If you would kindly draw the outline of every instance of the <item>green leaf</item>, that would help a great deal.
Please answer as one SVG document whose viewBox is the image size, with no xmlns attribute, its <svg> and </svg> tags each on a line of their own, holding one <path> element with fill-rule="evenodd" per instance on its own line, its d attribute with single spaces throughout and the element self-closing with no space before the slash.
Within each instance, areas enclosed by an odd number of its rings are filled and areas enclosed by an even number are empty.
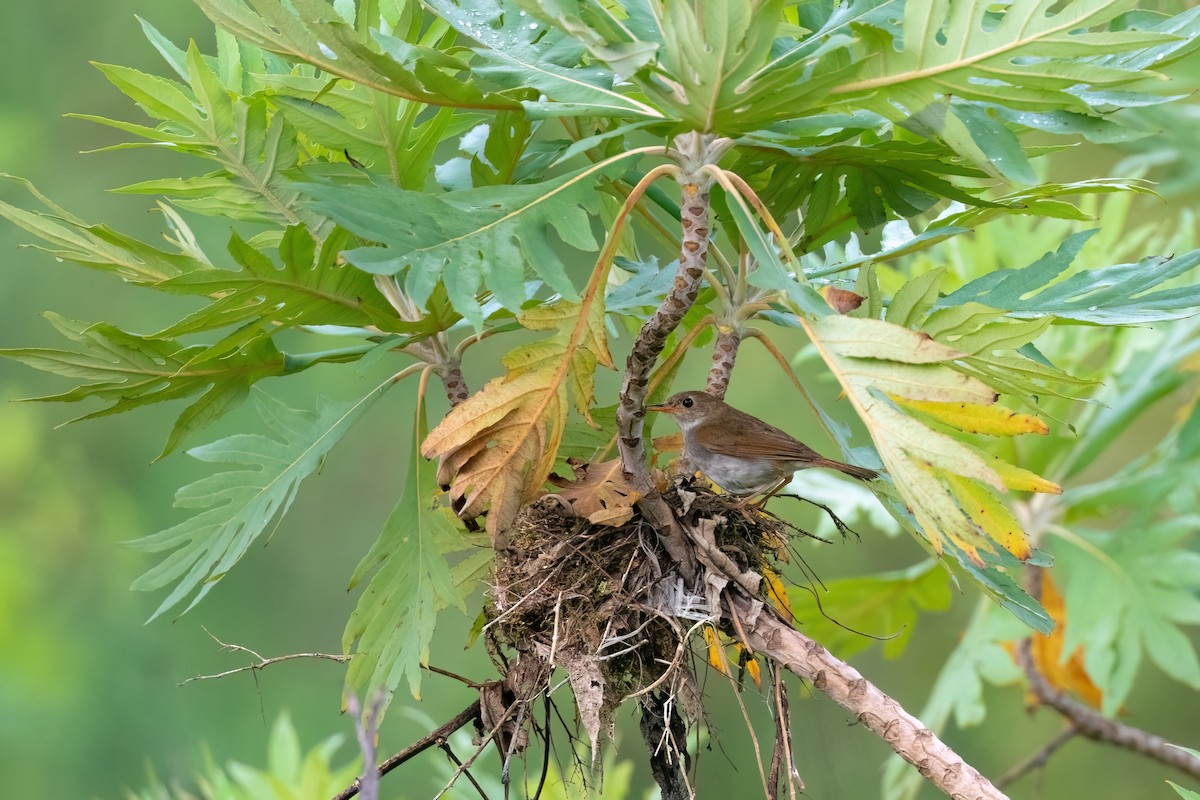
<svg viewBox="0 0 1200 800">
<path fill-rule="evenodd" d="M 1200 310 L 1200 288 L 1194 282 L 1174 288 L 1151 291 L 1165 282 L 1178 277 L 1200 265 L 1200 249 L 1174 257 L 1148 257 L 1135 264 L 1123 264 L 1078 272 L 1061 281 L 1053 282 L 1068 269 L 1083 246 L 1098 230 L 1094 229 L 1073 234 L 1054 253 L 1048 253 L 1028 267 L 1016 270 L 995 270 L 973 281 L 941 300 L 938 305 L 944 307 L 973 302 L 1004 310 L 1017 317 L 1053 316 L 1058 318 L 1098 324 L 1115 325 L 1154 322 L 1191 316 Z"/>
<path fill-rule="evenodd" d="M 350 238 L 344 231 L 336 231 L 318 248 L 310 233 L 302 225 L 288 228 L 279 244 L 280 266 L 233 233 L 228 250 L 242 270 L 216 269 L 196 271 L 161 282 L 156 288 L 166 292 L 213 298 L 209 305 L 157 334 L 168 337 L 250 322 L 269 322 L 276 326 L 314 325 L 373 326 L 391 332 L 430 334 L 437 330 L 435 321 L 408 322 L 401 320 L 376 287 L 371 276 L 338 262 L 338 254 Z"/>
<path fill-rule="evenodd" d="M 463 598 L 476 588 L 472 585 L 458 586 L 444 553 L 470 545 L 451 511 L 430 501 L 438 492 L 435 464 L 420 457 L 419 445 L 427 433 L 423 407 L 414 430 L 408 470 L 401 494 L 380 535 L 355 570 L 350 583 L 351 589 L 367 575 L 371 576 L 343 633 L 343 651 L 354 656 L 347 671 L 345 692 L 373 698 L 380 690 L 389 698 L 402 680 L 408 681 L 413 697 L 419 699 L 423 664 L 427 663 L 438 609 L 451 605 L 464 609 Z"/>
<path fill-rule="evenodd" d="M 252 333 L 236 351 L 216 354 L 204 345 L 184 346 L 170 339 L 135 335 L 105 323 L 87 325 L 47 312 L 46 316 L 62 335 L 83 346 L 82 352 L 37 348 L 0 349 L 0 357 L 7 357 L 40 370 L 85 381 L 67 392 L 33 399 L 41 401 L 74 402 L 94 397 L 110 402 L 106 407 L 77 418 L 86 419 L 120 413 L 151 404 L 203 393 L 181 413 L 173 427 L 160 458 L 173 450 L 187 437 L 242 404 L 252 384 L 264 378 L 285 373 L 285 357 L 266 336 Z"/>
<path fill-rule="evenodd" d="M 1076 528 L 1059 533 L 1054 551 L 1062 576 L 1060 582 L 1069 621 L 1062 651 L 1069 653 L 1082 646 L 1086 670 L 1103 693 L 1105 714 L 1114 714 L 1127 699 L 1145 655 L 1165 673 L 1194 689 L 1200 687 L 1200 660 L 1181 625 L 1200 625 L 1200 554 L 1179 547 L 1195 532 L 1200 516 L 1184 515 L 1170 520 L 1144 523 L 1117 533 L 1093 533 Z"/>
<path fill-rule="evenodd" d="M 616 77 L 610 70 L 598 66 L 582 67 L 578 65 L 585 51 L 583 44 L 557 30 L 546 31 L 543 26 L 516 12 L 512 4 L 486 0 L 432 0 L 428 5 L 458 31 L 480 43 L 474 50 L 481 63 L 472 66 L 472 73 L 504 90 L 535 89 L 550 101 L 525 100 L 522 105 L 534 116 L 559 115 L 615 116 L 625 119 L 645 118 L 659 120 L 666 116 L 654 107 L 613 88 Z"/>
<path fill-rule="evenodd" d="M 332 83 L 327 77 L 267 74 L 255 78 L 270 94 L 270 99 L 292 126 L 312 144 L 329 150 L 331 159 L 336 160 L 345 152 L 370 169 L 387 175 L 392 183 L 410 190 L 422 190 L 430 174 L 437 146 L 445 138 L 454 134 L 472 121 L 470 115 L 455 115 L 452 109 L 444 109 L 426 118 L 421 113 L 427 106 L 358 84 L 338 80 Z"/>
<path fill-rule="evenodd" d="M 181 252 L 175 253 L 160 250 L 102 225 L 92 225 L 76 217 L 41 194 L 27 180 L 0 173 L 0 179 L 12 181 L 29 191 L 49 212 L 29 211 L 0 201 L 0 215 L 41 239 L 43 243 L 35 246 L 57 258 L 114 274 L 128 282 L 150 286 L 177 275 L 212 268 L 205 256 L 196 246 L 190 230 L 174 212 L 160 204 L 159 210 L 163 212 L 176 235 Z"/>
<path fill-rule="evenodd" d="M 1171 786 L 1176 792 L 1181 797 L 1185 800 L 1200 800 L 1200 793 L 1189 789 L 1184 788 L 1173 782 L 1168 780 L 1167 784 Z M 1195 755 L 1195 751 L 1188 750 L 1187 748 L 1180 748 L 1187 750 Z"/>
<path fill-rule="evenodd" d="M 192 608 L 227 574 L 257 538 L 286 513 L 302 481 L 319 468 L 324 459 L 355 421 L 393 384 L 390 379 L 354 403 L 343 404 L 321 399 L 316 413 L 292 409 L 265 394 L 259 394 L 256 403 L 265 428 L 270 434 L 237 434 L 190 450 L 188 454 L 203 462 L 233 464 L 240 467 L 211 475 L 178 490 L 175 506 L 196 511 L 195 515 L 167 530 L 133 541 L 130 546 L 145 552 L 172 552 L 161 562 L 134 582 L 133 589 L 151 591 L 176 585 L 150 618 L 154 619 L 195 593 L 183 613 Z"/>
<path fill-rule="evenodd" d="M 980 131 L 981 118 L 968 112 L 966 123 L 955 114 L 918 118 L 941 96 L 1028 110 L 1089 112 L 1091 106 L 1113 101 L 1102 92 L 1137 82 L 1138 91 L 1168 94 L 1170 87 L 1150 87 L 1148 64 L 1128 55 L 1144 53 L 1157 46 L 1178 44 L 1178 37 L 1166 32 L 1102 29 L 1107 23 L 1134 6 L 1134 0 L 1015 0 L 998 10 L 986 3 L 951 3 L 946 0 L 909 0 L 904 4 L 902 32 L 870 20 L 861 29 L 869 57 L 858 78 L 833 89 L 840 99 L 868 107 L 898 122 L 913 119 L 979 165 L 1000 174 L 980 145 L 994 147 L 1015 156 L 1010 142 L 996 125 Z M 1029 177 L 1017 161 L 1013 175 Z M 1189 42 L 1183 50 L 1195 49 L 1197 42 Z"/>
<path fill-rule="evenodd" d="M 804 626 L 805 632 L 845 660 L 881 640 L 885 658 L 896 658 L 903 652 L 915 627 L 919 611 L 943 611 L 949 608 L 951 597 L 950 573 L 936 561 L 928 560 L 905 570 L 829 582 L 822 588 L 792 587 L 788 593 L 793 616 Z"/>
<path fill-rule="evenodd" d="M 1066 478 L 1076 475 L 1097 461 L 1100 455 L 1122 434 L 1127 431 L 1134 420 L 1156 402 L 1182 386 L 1188 379 L 1187 374 L 1177 368 L 1180 362 L 1200 351 L 1200 340 L 1194 336 L 1200 325 L 1200 319 L 1193 318 L 1167 327 L 1163 338 L 1144 348 L 1130 349 L 1127 368 L 1119 372 L 1109 386 L 1097 399 L 1106 404 L 1079 425 L 1087 435 L 1070 453 L 1067 463 L 1062 468 Z"/>
<path fill-rule="evenodd" d="M 432 105 L 477 108 L 517 108 L 517 102 L 492 95 L 484 95 L 474 84 L 458 79 L 465 64 L 437 47 L 448 49 L 453 39 L 440 40 L 446 29 L 445 23 L 434 23 L 432 34 L 423 44 L 413 44 L 379 31 L 386 28 L 416 40 L 419 36 L 410 29 L 414 21 L 419 28 L 422 15 L 409 12 L 399 31 L 393 30 L 403 22 L 398 18 L 367 18 L 361 30 L 348 23 L 325 0 L 294 0 L 286 5 L 272 0 L 197 0 L 202 11 L 222 29 L 265 50 L 312 65 L 328 73 L 381 92 Z"/>
<path fill-rule="evenodd" d="M 91 116 L 86 119 L 169 145 L 171 150 L 197 155 L 219 163 L 220 171 L 189 179 L 167 178 L 140 182 L 117 190 L 124 193 L 163 194 L 175 198 L 178 205 L 201 214 L 285 225 L 305 224 L 316 234 L 328 226 L 324 219 L 295 207 L 299 193 L 282 174 L 302 162 L 295 132 L 282 115 L 271 115 L 265 99 L 240 95 L 241 86 L 227 88 L 193 43 L 186 52 L 187 86 L 120 66 L 96 65 L 115 86 L 134 100 L 147 114 L 163 123 L 153 129 Z"/>
<path fill-rule="evenodd" d="M 477 296 L 482 288 L 490 290 L 504 307 L 518 312 L 526 298 L 526 264 L 553 290 L 571 299 L 578 296 L 568 277 L 563 258 L 550 243 L 548 227 L 573 248 L 590 252 L 596 248 L 590 214 L 596 207 L 596 181 L 621 173 L 639 153 L 633 152 L 542 183 L 510 186 L 492 186 L 438 195 L 403 190 L 377 181 L 362 185 L 327 183 L 303 185 L 314 206 L 354 233 L 384 246 L 353 249 L 344 254 L 349 262 L 370 273 L 392 275 L 404 273 L 404 292 L 422 306 L 439 281 L 443 280 L 454 308 L 478 327 L 482 325 L 483 311 Z"/>
</svg>

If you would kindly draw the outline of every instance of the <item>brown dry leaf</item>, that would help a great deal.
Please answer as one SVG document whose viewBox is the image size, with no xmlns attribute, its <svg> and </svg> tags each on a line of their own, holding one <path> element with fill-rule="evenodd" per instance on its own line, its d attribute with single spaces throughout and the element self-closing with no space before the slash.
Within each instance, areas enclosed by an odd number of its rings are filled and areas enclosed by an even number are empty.
<svg viewBox="0 0 1200 800">
<path fill-rule="evenodd" d="M 827 285 L 820 290 L 821 295 L 836 313 L 845 314 L 858 308 L 866 298 L 854 292 Z"/>
<path fill-rule="evenodd" d="M 1046 611 L 1057 624 L 1049 636 L 1034 635 L 1031 640 L 1032 656 L 1039 672 L 1058 690 L 1071 692 L 1095 709 L 1102 706 L 1102 692 L 1092 681 L 1085 669 L 1082 648 L 1077 648 L 1064 663 L 1062 656 L 1062 648 L 1067 622 L 1064 601 L 1048 572 L 1043 575 L 1042 583 L 1041 602 Z"/>
<path fill-rule="evenodd" d="M 560 489 L 556 494 L 568 503 L 577 516 L 584 517 L 594 524 L 618 527 L 629 521 L 633 514 L 633 505 L 641 497 L 625 480 L 619 459 L 590 464 L 569 458 L 568 462 L 575 474 L 573 480 L 551 475 L 549 481 Z"/>
<path fill-rule="evenodd" d="M 606 340 L 603 303 L 599 291 L 609 270 L 597 269 L 580 303 L 561 302 L 528 310 L 518 320 L 530 330 L 556 330 L 554 336 L 517 348 L 502 359 L 509 374 L 489 382 L 483 389 L 453 409 L 422 443 L 422 454 L 427 458 L 440 458 L 438 480 L 448 491 L 461 519 L 473 519 L 488 510 L 486 527 L 493 540 L 511 525 L 521 507 L 540 495 L 554 463 L 568 414 L 568 404 L 572 398 L 576 409 L 590 420 L 588 409 L 594 397 L 594 371 L 597 364 L 613 367 Z"/>
</svg>

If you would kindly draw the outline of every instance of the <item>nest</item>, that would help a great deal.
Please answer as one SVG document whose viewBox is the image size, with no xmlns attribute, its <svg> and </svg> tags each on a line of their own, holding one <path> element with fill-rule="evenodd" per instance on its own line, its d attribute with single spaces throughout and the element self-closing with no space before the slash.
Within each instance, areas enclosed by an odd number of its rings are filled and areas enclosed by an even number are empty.
<svg viewBox="0 0 1200 800">
<path fill-rule="evenodd" d="M 574 515 L 555 496 L 547 496 L 525 508 L 507 534 L 507 547 L 497 551 L 486 632 L 490 650 L 502 663 L 513 698 L 526 701 L 546 690 L 550 671 L 557 666 L 565 671 L 576 698 L 579 720 L 590 738 L 594 758 L 601 733 L 611 736 L 614 711 L 623 701 L 638 698 L 648 703 L 651 693 L 673 696 L 684 715 L 694 721 L 702 715 L 688 644 L 693 632 L 707 622 L 721 626 L 720 591 L 695 594 L 661 544 L 654 528 L 638 516 L 618 527 L 595 525 Z M 704 532 L 704 542 L 695 542 L 701 566 L 719 561 L 726 576 L 733 571 L 756 578 L 785 555 L 789 526 L 771 515 L 743 513 L 732 498 L 678 484 L 663 495 L 685 527 Z M 706 577 L 701 575 L 692 586 L 706 587 Z M 515 665 L 505 654 L 518 653 Z"/>
</svg>

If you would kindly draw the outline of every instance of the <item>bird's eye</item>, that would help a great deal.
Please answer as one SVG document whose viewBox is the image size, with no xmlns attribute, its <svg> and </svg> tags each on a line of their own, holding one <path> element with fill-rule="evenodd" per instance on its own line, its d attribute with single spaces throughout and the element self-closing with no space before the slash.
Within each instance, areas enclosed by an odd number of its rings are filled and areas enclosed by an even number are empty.
<svg viewBox="0 0 1200 800">
<path fill-rule="evenodd" d="M 694 404 L 694 400 L 689 397 L 685 398 L 681 401 L 681 405 L 686 408 L 691 408 Z"/>
</svg>

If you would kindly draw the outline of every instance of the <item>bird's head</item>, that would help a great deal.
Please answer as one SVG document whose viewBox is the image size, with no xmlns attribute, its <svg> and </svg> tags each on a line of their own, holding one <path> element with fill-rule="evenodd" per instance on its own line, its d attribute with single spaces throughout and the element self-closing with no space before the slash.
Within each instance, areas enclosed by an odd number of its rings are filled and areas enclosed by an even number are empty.
<svg viewBox="0 0 1200 800">
<path fill-rule="evenodd" d="M 715 413 L 719 412 L 724 405 L 722 401 L 713 396 L 701 391 L 688 391 L 675 394 L 659 405 L 649 406 L 647 410 L 670 414 L 682 429 L 687 430 L 696 426 L 707 420 Z"/>
</svg>

